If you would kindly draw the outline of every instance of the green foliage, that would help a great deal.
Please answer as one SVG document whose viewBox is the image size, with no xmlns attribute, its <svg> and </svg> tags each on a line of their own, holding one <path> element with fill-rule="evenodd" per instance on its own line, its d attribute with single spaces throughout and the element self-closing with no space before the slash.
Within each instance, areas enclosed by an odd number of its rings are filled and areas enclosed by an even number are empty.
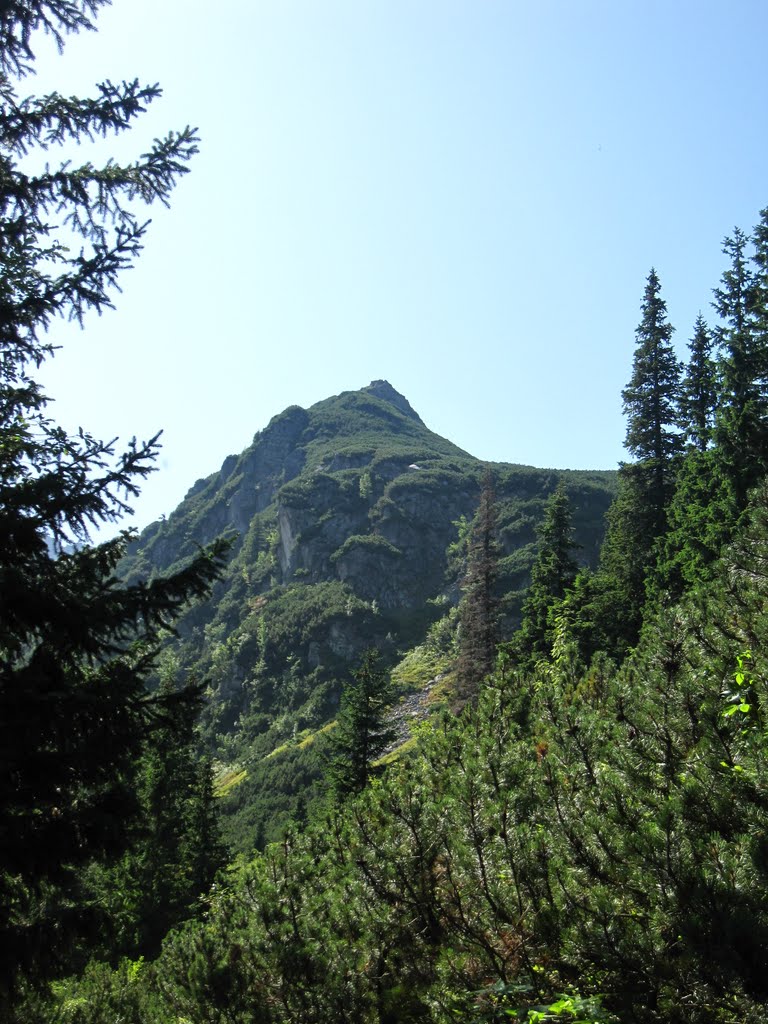
<svg viewBox="0 0 768 1024">
<path fill-rule="evenodd" d="M 583 997 L 578 992 L 560 993 L 550 1001 L 542 1002 L 536 995 L 534 986 L 524 982 L 507 983 L 499 981 L 476 992 L 463 994 L 453 993 L 452 1000 L 455 1005 L 454 1013 L 475 1022 L 517 1021 L 521 1024 L 544 1024 L 548 1022 L 571 1022 L 575 1024 L 608 1024 L 619 1019 L 603 1010 L 600 996 Z"/>
<path fill-rule="evenodd" d="M 677 411 L 680 395 L 681 366 L 671 343 L 673 328 L 667 321 L 666 304 L 660 297 L 660 282 L 653 268 L 648 277 L 642 305 L 642 318 L 636 332 L 637 343 L 634 356 L 632 377 L 621 395 L 627 422 L 626 447 L 636 459 L 653 464 L 653 489 L 648 492 L 658 510 L 663 509 L 669 485 L 667 479 L 670 463 L 681 448 L 681 437 L 677 430 Z"/>
<path fill-rule="evenodd" d="M 206 923 L 191 924 L 169 936 L 157 961 L 142 968 L 123 1005 L 152 1007 L 153 1018 L 289 1022 L 497 1022 L 502 1020 L 669 1024 L 759 1024 L 768 998 L 768 878 L 763 830 L 768 807 L 768 745 L 759 713 L 768 698 L 766 637 L 768 597 L 768 491 L 755 496 L 750 522 L 707 590 L 649 622 L 636 650 L 620 669 L 580 670 L 564 648 L 531 679 L 503 663 L 462 717 L 435 718 L 421 730 L 420 746 L 383 776 L 232 873 L 227 887 L 214 891 Z M 67 985 L 69 1005 L 77 1004 L 94 980 Z M 125 969 L 117 969 L 112 985 L 125 987 Z"/>
<path fill-rule="evenodd" d="M 379 652 L 370 649 L 364 654 L 360 665 L 352 674 L 352 681 L 343 688 L 337 724 L 331 740 L 331 758 L 328 775 L 332 789 L 337 799 L 341 800 L 364 789 L 374 771 L 374 765 L 395 738 L 394 730 L 386 721 L 387 707 L 391 700 L 391 685 L 389 675 L 381 666 Z"/>
<path fill-rule="evenodd" d="M 342 546 L 335 551 L 331 557 L 331 561 L 335 563 L 349 554 L 357 550 L 399 558 L 403 554 L 400 550 L 384 538 L 375 534 L 355 535 L 347 537 Z"/>
<path fill-rule="evenodd" d="M 17 102 L 11 80 L 31 58 L 30 32 L 44 25 L 58 34 L 88 26 L 102 2 L 11 4 L 0 23 L 6 129 L 1 303 L 0 574 L 6 603 L 0 623 L 0 829 L 6 838 L 0 870 L 3 1018 L 100 1024 L 108 1021 L 386 1024 L 563 1020 L 578 1024 L 758 1024 L 768 1002 L 768 732 L 768 489 L 753 490 L 768 469 L 768 210 L 750 240 L 738 230 L 724 245 L 731 264 L 716 292 L 718 363 L 705 322 L 698 318 L 683 382 L 656 273 L 647 278 L 631 380 L 623 392 L 631 464 L 622 468 L 598 571 L 576 570 L 571 535 L 577 532 L 594 567 L 611 477 L 498 466 L 497 502 L 487 481 L 474 520 L 480 465 L 433 433 L 385 382 L 277 416 L 247 450 L 195 485 L 169 521 L 152 526 L 124 564 L 124 586 L 113 579 L 126 540 L 76 548 L 92 525 L 118 518 L 154 455 L 155 440 L 119 455 L 87 434 L 69 439 L 45 417 L 46 399 L 29 372 L 52 352 L 42 336 L 52 318 L 108 306 L 117 273 L 137 253 L 143 232 L 131 207 L 136 196 L 163 200 L 195 148 L 194 132 L 172 135 L 130 168 L 111 164 L 97 204 L 92 165 L 27 180 L 14 162 L 27 148 L 122 129 L 158 94 L 155 88 L 103 85 L 94 101 L 50 97 Z M 374 640 L 391 656 L 415 640 L 392 674 L 400 687 L 422 687 L 441 673 L 458 679 L 463 715 L 436 712 L 414 732 L 406 756 L 381 758 L 391 741 L 389 675 L 370 651 L 342 693 L 336 724 L 329 722 L 350 663 Z M 207 595 L 223 562 L 223 547 L 194 553 L 227 526 L 237 534 L 226 576 L 207 605 L 187 614 L 173 655 L 168 627 L 189 597 Z M 194 723 L 200 689 L 174 683 L 196 672 L 207 681 L 206 740 L 229 764 L 215 798 L 210 761 L 199 758 Z M 516 660 L 496 655 L 499 630 L 515 622 L 529 574 Z M 217 803 L 235 848 L 249 855 L 222 876 Z M 88 251 L 73 259 L 60 244 L 54 214 L 82 235 Z M 89 949 L 94 956 L 79 976 L 42 984 Z M 445 601 L 463 573 L 464 601 L 434 622 Z M 162 659 L 167 677 L 150 695 L 144 686 Z M 336 801 L 325 801 L 327 761 Z"/>
<path fill-rule="evenodd" d="M 768 384 L 765 379 L 768 366 L 768 339 L 765 332 L 766 308 L 758 305 L 755 299 L 767 297 L 764 286 L 765 262 L 761 249 L 766 234 L 757 230 L 758 252 L 756 261 L 750 260 L 748 252 L 749 238 L 737 228 L 731 238 L 725 238 L 722 251 L 730 258 L 730 266 L 722 276 L 721 287 L 715 290 L 715 307 L 721 319 L 716 331 L 717 342 L 722 350 L 720 368 L 722 380 L 720 401 L 716 412 L 715 437 L 723 472 L 733 491 L 740 510 L 744 508 L 749 491 L 768 471 Z"/>
<path fill-rule="evenodd" d="M 365 500 L 369 500 L 372 496 L 373 488 L 372 479 L 370 471 L 366 470 L 360 475 L 359 489 L 360 497 Z"/>
<path fill-rule="evenodd" d="M 685 591 L 711 579 L 716 560 L 733 533 L 739 518 L 737 498 L 722 468 L 719 452 L 713 448 L 705 451 L 695 450 L 687 453 L 678 471 L 675 491 L 668 512 L 668 531 L 660 541 L 652 587 L 678 599 Z"/>
<path fill-rule="evenodd" d="M 310 810 L 322 799 L 322 770 L 314 751 L 296 749 L 292 737 L 316 730 L 335 716 L 342 681 L 363 650 L 373 642 L 394 662 L 397 652 L 420 647 L 403 665 L 399 685 L 419 687 L 453 667 L 453 645 L 438 653 L 426 634 L 438 614 L 437 600 L 455 600 L 466 554 L 458 551 L 448 566 L 444 551 L 451 541 L 451 519 L 471 518 L 477 498 L 479 463 L 449 447 L 410 416 L 401 438 L 398 417 L 377 419 L 377 436 L 357 441 L 353 430 L 359 411 L 353 392 L 306 411 L 294 408 L 275 418 L 242 456 L 226 459 L 219 473 L 196 485 L 169 520 L 147 532 L 148 542 L 123 563 L 127 578 L 135 581 L 157 571 L 152 564 L 174 566 L 182 553 L 230 520 L 242 531 L 223 580 L 207 605 L 190 613 L 181 624 L 181 642 L 173 641 L 183 671 L 207 680 L 203 733 L 206 746 L 241 779 L 221 801 L 225 836 L 233 850 L 248 852 L 282 836 L 299 809 L 299 796 Z M 499 501 L 499 532 L 508 556 L 501 560 L 497 589 L 503 621 L 515 623 L 533 559 L 535 528 L 557 475 L 528 467 L 498 467 L 504 491 Z M 570 494 L 578 495 L 578 535 L 591 562 L 596 557 L 613 474 L 562 473 Z M 288 568 L 283 539 L 287 515 L 296 552 Z M 322 459 L 314 463 L 311 444 L 317 430 L 322 432 Z M 340 417 L 340 434 L 333 440 L 334 417 Z M 455 619 L 448 631 L 455 638 Z"/>
<path fill-rule="evenodd" d="M 55 982 L 52 987 L 55 1004 L 55 1011 L 50 1005 L 24 1006 L 31 1024 L 100 1024 L 107 1021 L 120 1021 L 126 1024 L 140 1024 L 145 1020 L 152 1020 L 158 1024 L 164 1024 L 172 1018 L 161 1010 L 157 1000 L 147 990 L 145 985 L 146 965 L 143 957 L 136 960 L 124 959 L 115 967 L 105 962 L 92 961 L 87 966 L 81 978 Z"/>
<path fill-rule="evenodd" d="M 219 839 L 215 811 L 212 805 L 212 786 L 209 765 L 196 763 L 194 744 L 194 722 L 200 707 L 188 702 L 162 719 L 143 747 L 137 773 L 136 788 L 141 814 L 133 829 L 133 843 L 116 868 L 92 874 L 90 884 L 100 905 L 107 907 L 111 941 L 104 946 L 106 955 L 116 950 L 129 955 L 154 955 L 169 927 L 195 912 L 198 897 L 210 887 L 217 869 L 224 865 L 224 852 Z M 159 693 L 170 701 L 176 689 L 171 671 L 165 677 Z"/>
<path fill-rule="evenodd" d="M 307 449 L 308 465 L 315 466 L 331 460 L 341 448 L 343 452 L 346 437 L 352 440 L 351 456 L 361 451 L 377 452 L 378 461 L 396 458 L 402 461 L 404 470 L 410 463 L 419 463 L 420 459 L 437 454 L 460 459 L 468 458 L 467 454 L 450 442 L 436 436 L 426 429 L 419 419 L 409 416 L 387 401 L 365 391 L 347 392 L 319 403 L 313 407 L 313 425 Z M 375 473 L 376 460 L 372 467 Z"/>
<path fill-rule="evenodd" d="M 338 396 L 305 411 L 294 407 L 274 419 L 241 456 L 226 459 L 219 473 L 197 484 L 166 522 L 146 532 L 147 539 L 122 566 L 129 580 L 147 578 L 160 565 L 175 566 L 180 554 L 229 522 L 240 533 L 225 578 L 207 604 L 184 618 L 178 650 L 181 668 L 207 681 L 203 728 L 206 743 L 219 760 L 248 775 L 222 800 L 227 840 L 242 852 L 281 836 L 295 811 L 301 786 L 309 808 L 319 799 L 319 767 L 291 747 L 293 734 L 316 729 L 335 715 L 342 680 L 366 647 L 375 644 L 394 662 L 398 653 L 425 644 L 426 632 L 438 614 L 436 600 L 456 601 L 466 553 L 461 551 L 449 563 L 444 551 L 452 541 L 451 521 L 472 518 L 482 465 L 426 429 L 415 416 L 392 405 L 380 416 L 382 399 L 365 390 Z M 501 560 L 497 589 L 504 624 L 516 622 L 532 562 L 535 528 L 556 475 L 549 471 L 498 466 L 502 490 L 499 502 L 499 531 L 507 557 Z M 564 473 L 570 494 L 579 494 L 578 534 L 589 562 L 595 561 L 614 474 Z M 452 667 L 453 652 L 434 653 L 426 648 L 408 661 L 403 673 L 417 685 Z"/>
<path fill-rule="evenodd" d="M 607 514 L 607 529 L 593 594 L 595 605 L 591 615 L 600 625 L 604 639 L 605 649 L 613 656 L 621 658 L 636 643 L 641 626 L 646 598 L 646 579 L 654 563 L 655 549 L 658 539 L 655 513 L 644 503 L 647 490 L 646 469 L 641 463 L 621 466 L 617 495 Z"/>
<path fill-rule="evenodd" d="M 398 664 L 392 670 L 391 677 L 394 685 L 399 688 L 421 690 L 432 680 L 450 670 L 454 665 L 458 652 L 457 636 L 458 608 L 449 609 L 449 613 L 429 626 L 424 642 L 409 650 Z"/>
<path fill-rule="evenodd" d="M 456 539 L 449 544 L 446 554 L 448 563 L 447 570 L 448 575 L 454 578 L 460 575 L 466 563 L 471 527 L 471 521 L 463 514 L 451 524 L 456 530 Z"/>
<path fill-rule="evenodd" d="M 668 525 L 667 513 L 674 489 L 678 455 L 683 445 L 679 416 L 681 397 L 681 366 L 671 345 L 672 327 L 666 320 L 666 305 L 660 296 L 660 284 L 655 271 L 651 269 L 644 294 L 631 380 L 622 393 L 627 422 L 626 447 L 639 461 L 620 467 L 618 492 L 608 515 L 608 526 L 600 560 L 600 577 L 594 617 L 599 620 L 611 654 L 621 657 L 636 642 L 642 622 L 647 582 Z"/>
<path fill-rule="evenodd" d="M 765 455 L 768 432 L 768 393 L 766 386 L 768 359 L 768 300 L 765 213 L 751 238 L 738 229 L 724 243 L 723 252 L 730 258 L 713 303 L 720 318 L 711 335 L 700 316 L 697 321 L 680 402 L 681 425 L 689 444 L 684 458 L 675 464 L 675 488 L 666 510 L 667 526 L 655 542 L 655 566 L 649 568 L 644 583 L 652 603 L 678 598 L 685 590 L 711 578 L 715 561 L 736 530 L 747 503 L 750 490 L 762 480 L 768 468 Z M 713 338 L 720 352 L 716 361 L 712 359 Z"/>
<path fill-rule="evenodd" d="M 539 546 L 531 574 L 531 585 L 523 605 L 521 626 L 512 643 L 518 657 L 530 666 L 537 658 L 550 655 L 553 638 L 554 616 L 576 578 L 578 567 L 572 553 L 575 545 L 572 539 L 572 518 L 570 502 L 562 482 L 548 500 L 543 521 L 539 531 Z"/>
<path fill-rule="evenodd" d="M 684 428 L 687 443 L 702 453 L 710 445 L 718 395 L 716 363 L 712 357 L 713 339 L 703 318 L 700 313 L 696 319 L 693 337 L 689 343 L 689 360 L 681 388 L 679 404 L 680 423 Z"/>
<path fill-rule="evenodd" d="M 18 97 L 17 82 L 32 67 L 35 35 L 45 30 L 62 43 L 67 33 L 90 28 L 103 0 L 5 4 L 0 22 L 0 350 L 0 590 L 3 596 L 0 636 L 0 1009 L 3 1014 L 21 978 L 42 979 L 64 966 L 99 913 L 81 894 L 82 875 L 94 864 L 105 864 L 122 854 L 138 810 L 134 789 L 137 760 L 146 736 L 157 731 L 159 718 L 185 702 L 147 694 L 146 682 L 168 629 L 191 599 L 206 596 L 222 568 L 225 546 L 219 543 L 180 562 L 174 574 L 124 588 L 114 573 L 129 534 L 94 547 L 89 543 L 89 529 L 120 520 L 157 454 L 157 437 L 145 443 L 131 442 L 122 453 L 84 431 L 69 436 L 47 416 L 48 399 L 32 375 L 54 351 L 45 334 L 58 316 L 83 322 L 88 311 L 110 308 L 120 272 L 130 266 L 142 247 L 146 226 L 139 217 L 144 204 L 166 202 L 196 149 L 196 134 L 189 127 L 154 142 L 144 154 L 128 164 L 55 161 L 56 148 L 121 134 L 160 94 L 159 86 L 101 83 L 92 97 Z M 45 151 L 51 165 L 31 174 L 25 157 Z"/>
<path fill-rule="evenodd" d="M 763 214 L 749 268 L 744 235 L 727 244 L 732 263 L 716 296 L 722 323 L 714 331 L 723 353 L 715 375 L 707 326 L 698 318 L 683 386 L 656 274 L 648 278 L 631 381 L 624 393 L 630 451 L 639 460 L 622 468 L 598 571 L 578 570 L 571 554 L 571 521 L 586 541 L 584 561 L 594 567 L 602 531 L 596 520 L 614 479 L 499 466 L 497 504 L 485 495 L 470 527 L 479 467 L 429 434 L 400 396 L 388 403 L 372 387 L 278 417 L 240 460 L 224 463 L 218 485 L 196 487 L 209 526 L 226 505 L 248 509 L 241 460 L 270 464 L 257 518 L 242 513 L 248 527 L 221 604 L 190 624 L 181 664 L 211 669 L 212 692 L 234 695 L 209 707 L 208 728 L 226 752 L 234 784 L 222 798 L 239 850 L 265 849 L 211 891 L 206 917 L 170 932 L 155 963 L 113 971 L 100 964 L 56 989 L 48 1002 L 31 992 L 27 1004 L 43 1019 L 105 1020 L 119 1012 L 131 1020 L 379 1024 L 564 1020 L 584 1024 L 759 1024 L 768 998 L 767 737 L 768 489 L 746 494 L 762 473 L 762 343 L 768 335 L 768 214 Z M 439 673 L 474 680 L 461 717 L 437 710 L 416 729 L 405 757 L 377 759 L 385 743 L 387 676 L 366 657 L 333 725 L 324 726 L 350 659 L 375 635 L 390 651 L 407 636 L 419 638 L 392 673 L 398 687 L 423 687 Z M 448 546 L 448 591 L 464 567 L 467 583 L 463 607 L 433 621 L 444 596 L 418 608 L 379 606 L 358 582 L 321 581 L 328 567 L 403 552 L 386 564 L 424 567 L 422 547 Z M 530 573 L 521 634 L 542 658 L 498 657 L 488 629 L 503 593 L 504 624 L 513 623 Z M 323 801 L 322 763 L 335 757 L 336 802 Z M 280 586 L 255 566 L 268 559 L 293 582 Z M 270 432 L 280 437 L 280 458 L 260 447 Z M 148 792 L 165 792 L 162 771 L 151 771 Z M 161 548 L 168 538 L 155 530 L 149 540 Z"/>
<path fill-rule="evenodd" d="M 222 829 L 227 843 L 234 852 L 250 855 L 270 843 L 280 841 L 295 821 L 300 821 L 324 800 L 327 788 L 324 779 L 326 746 L 325 733 L 319 732 L 317 741 L 306 745 L 289 739 L 271 755 L 249 760 L 247 775 L 221 799 Z"/>
<path fill-rule="evenodd" d="M 478 507 L 467 541 L 467 565 L 462 584 L 463 596 L 459 611 L 459 656 L 457 662 L 457 693 L 461 700 L 474 699 L 482 681 L 493 669 L 498 641 L 498 615 L 499 599 L 497 588 L 499 551 L 498 534 L 498 514 L 493 479 L 489 471 L 485 477 Z"/>
</svg>

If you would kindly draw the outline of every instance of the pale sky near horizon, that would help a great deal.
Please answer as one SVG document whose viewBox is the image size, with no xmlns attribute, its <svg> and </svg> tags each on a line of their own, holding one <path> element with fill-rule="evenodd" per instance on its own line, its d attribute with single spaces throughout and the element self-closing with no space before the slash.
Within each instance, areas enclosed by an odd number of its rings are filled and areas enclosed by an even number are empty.
<svg viewBox="0 0 768 1024">
<path fill-rule="evenodd" d="M 763 0 L 581 0 L 312 0 L 224 0 L 215 8 L 191 0 L 118 0 L 99 17 L 98 31 L 70 39 L 62 56 L 42 43 L 36 72 L 20 90 L 87 94 L 97 80 L 138 78 L 163 85 L 164 95 L 119 143 L 99 150 L 128 160 L 169 128 L 198 125 L 202 148 L 173 197 L 171 210 L 155 210 L 145 250 L 115 299 L 116 310 L 86 321 L 84 332 L 62 324 L 52 334 L 64 347 L 42 374 L 60 423 L 106 437 L 165 433 L 159 470 L 146 484 L 132 524 L 138 527 L 173 509 L 196 479 L 213 472 L 287 405 L 305 405 L 384 377 L 408 399 L 430 428 L 482 459 L 566 468 L 614 468 L 624 455 L 620 391 L 629 378 L 645 278 L 656 267 L 682 356 L 699 309 L 712 323 L 711 294 L 725 266 L 720 243 L 736 224 L 749 231 L 768 202 L 766 123 L 768 6 Z"/>
</svg>

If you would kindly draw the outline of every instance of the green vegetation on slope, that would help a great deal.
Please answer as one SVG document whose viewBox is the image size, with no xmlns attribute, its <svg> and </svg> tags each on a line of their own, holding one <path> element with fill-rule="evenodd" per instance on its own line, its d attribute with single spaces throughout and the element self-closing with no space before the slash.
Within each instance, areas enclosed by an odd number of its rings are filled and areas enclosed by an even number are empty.
<svg viewBox="0 0 768 1024">
<path fill-rule="evenodd" d="M 79 1007 L 74 1020 L 96 1024 L 116 1014 L 161 1023 L 187 1019 L 284 1022 L 356 1022 L 562 1020 L 716 1024 L 762 1022 L 768 994 L 768 877 L 763 836 L 768 802 L 764 709 L 767 702 L 768 494 L 763 490 L 753 507 L 752 520 L 706 592 L 652 619 L 636 652 L 619 671 L 584 667 L 570 642 L 530 677 L 502 666 L 460 720 L 448 716 L 423 727 L 419 751 L 391 766 L 385 777 L 338 810 L 330 810 L 236 871 L 212 895 L 206 924 L 191 924 L 169 935 L 159 959 L 127 982 L 129 968 L 93 964 L 84 977 L 58 987 L 53 1007 Z"/>
<path fill-rule="evenodd" d="M 207 704 L 203 719 L 204 739 L 212 756 L 248 776 L 222 800 L 227 837 L 235 850 L 247 852 L 281 836 L 297 806 L 318 801 L 322 793 L 322 761 L 316 752 L 288 750 L 294 736 L 319 728 L 335 717 L 342 688 L 365 648 L 377 646 L 389 667 L 425 638 L 428 629 L 459 597 L 466 552 L 458 538 L 457 523 L 471 521 L 479 502 L 484 465 L 426 428 L 402 396 L 381 380 L 357 392 L 346 392 L 304 410 L 294 406 L 274 418 L 241 456 L 227 458 L 219 473 L 196 484 L 168 520 L 145 531 L 122 566 L 124 578 L 133 581 L 176 568 L 209 536 L 227 530 L 233 538 L 232 558 L 210 601 L 192 610 L 179 625 L 178 653 L 183 670 L 207 681 Z M 585 564 L 595 566 L 616 474 L 558 472 L 502 464 L 493 468 L 498 494 L 500 560 L 497 585 L 504 635 L 509 636 L 517 623 L 535 553 L 536 528 L 552 490 L 563 481 L 575 507 L 575 527 Z M 265 759 L 280 747 L 280 766 Z"/>
<path fill-rule="evenodd" d="M 384 381 L 274 418 L 249 449 L 194 486 L 169 521 L 149 528 L 124 561 L 122 585 L 113 576 L 122 541 L 65 549 L 91 522 L 117 519 L 124 507 L 114 488 L 134 490 L 154 447 L 134 448 L 100 477 L 113 448 L 83 434 L 70 439 L 44 418 L 45 399 L 27 373 L 52 351 L 37 337 L 54 314 L 108 304 L 107 290 L 141 238 L 119 195 L 151 192 L 147 166 L 111 167 L 102 186 L 121 227 L 113 250 L 101 250 L 103 209 L 77 188 L 93 169 L 30 181 L 13 162 L 55 116 L 75 138 L 128 120 L 157 90 L 107 87 L 98 102 L 50 98 L 19 105 L 6 82 L 15 120 L 5 124 L 4 274 L 2 467 L 4 516 L 2 671 L 3 731 L 0 1019 L 40 1022 L 179 1024 L 183 1021 L 381 1024 L 562 1020 L 577 1024 L 758 1024 L 768 1005 L 767 703 L 768 699 L 768 209 L 750 237 L 738 230 L 723 245 L 730 263 L 715 294 L 716 327 L 697 320 L 687 369 L 674 356 L 659 277 L 651 270 L 644 294 L 631 380 L 623 393 L 632 463 L 622 465 L 603 543 L 603 514 L 614 476 L 483 465 L 427 430 L 405 399 Z M 63 32 L 85 26 L 102 2 L 11 4 L 0 25 L 0 64 L 15 77 L 43 8 Z M 80 217 L 95 260 L 69 259 L 35 217 L 44 192 Z M 155 195 L 163 198 L 195 144 L 188 132 L 157 145 Z M 221 565 L 221 543 L 200 559 L 199 546 L 226 530 L 232 537 L 231 557 L 209 600 L 186 614 L 173 637 L 167 626 L 189 596 L 207 594 Z M 226 810 L 226 833 L 241 855 L 225 870 L 217 810 Z M 216 791 L 210 759 L 196 757 L 205 747 L 219 755 Z M 205 688 L 203 733 L 193 719 Z"/>
</svg>

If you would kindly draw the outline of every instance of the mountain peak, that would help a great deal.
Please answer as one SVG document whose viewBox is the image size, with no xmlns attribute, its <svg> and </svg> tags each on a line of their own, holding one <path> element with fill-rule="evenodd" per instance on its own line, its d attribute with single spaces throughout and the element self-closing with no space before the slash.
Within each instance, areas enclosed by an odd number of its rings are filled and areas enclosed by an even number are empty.
<svg viewBox="0 0 768 1024">
<path fill-rule="evenodd" d="M 360 390 L 363 392 L 369 394 L 392 405 L 405 415 L 417 422 L 423 425 L 423 422 L 405 397 L 401 394 L 386 380 L 376 380 Z"/>
</svg>

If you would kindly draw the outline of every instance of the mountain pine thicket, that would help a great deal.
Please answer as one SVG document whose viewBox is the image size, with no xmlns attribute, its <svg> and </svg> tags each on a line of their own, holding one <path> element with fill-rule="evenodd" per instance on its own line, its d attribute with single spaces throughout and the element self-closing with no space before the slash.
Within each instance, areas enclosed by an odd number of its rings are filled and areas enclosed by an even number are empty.
<svg viewBox="0 0 768 1024">
<path fill-rule="evenodd" d="M 57 315 L 82 315 L 107 303 L 117 275 L 137 254 L 144 232 L 133 203 L 166 199 L 196 145 L 192 131 L 170 136 L 135 165 L 70 168 L 29 179 L 19 168 L 26 149 L 127 128 L 158 90 L 104 85 L 95 100 L 17 98 L 35 31 L 87 29 L 105 0 L 7 4 L 0 14 L 1 297 L 0 458 L 0 739 L 0 924 L 3 1020 L 69 1024 L 218 1022 L 271 1024 L 544 1021 L 627 1024 L 758 1024 L 768 1005 L 768 648 L 768 466 L 768 210 L 750 237 L 738 230 L 723 245 L 729 264 L 715 293 L 716 323 L 695 322 L 687 368 L 675 356 L 659 276 L 651 270 L 643 297 L 632 376 L 623 394 L 631 463 L 623 464 L 599 560 L 579 562 L 572 491 L 527 473 L 518 479 L 543 507 L 535 550 L 517 561 L 531 516 L 501 519 L 492 488 L 466 484 L 466 453 L 431 437 L 403 397 L 383 387 L 277 417 L 271 431 L 295 460 L 294 437 L 305 437 L 313 484 L 299 474 L 280 487 L 303 530 L 303 545 L 279 548 L 265 498 L 228 557 L 240 590 L 219 588 L 217 610 L 187 612 L 177 644 L 167 630 L 190 598 L 207 596 L 226 558 L 220 543 L 185 566 L 154 529 L 156 564 L 169 559 L 178 571 L 144 581 L 133 565 L 121 585 L 114 574 L 127 538 L 92 547 L 87 526 L 117 519 L 151 463 L 155 441 L 123 454 L 85 434 L 69 438 L 49 420 L 33 371 L 52 352 L 45 335 Z M 231 667 L 247 656 L 253 668 L 238 728 L 258 742 L 275 707 L 295 735 L 282 745 L 299 760 L 311 741 L 336 755 L 336 797 L 307 803 L 308 781 L 281 839 L 224 866 L 210 765 L 201 755 L 195 716 L 204 702 L 208 743 L 220 727 L 225 748 L 228 708 L 209 699 L 214 683 L 231 686 Z M 398 621 L 405 636 L 421 638 L 392 674 L 429 671 L 455 698 L 423 717 L 400 756 L 377 762 L 387 730 L 381 702 L 389 685 L 379 657 L 365 657 L 324 748 L 321 728 L 299 739 L 299 714 L 316 726 L 335 698 L 314 627 L 336 633 L 339 650 L 359 633 L 391 653 Z M 458 611 L 432 599 L 428 617 L 404 614 L 412 512 L 422 495 L 442 497 L 440 473 L 475 518 L 458 509 L 447 565 L 463 564 L 465 585 Z M 184 658 L 198 634 L 209 644 L 211 677 L 195 684 Z M 513 608 L 503 587 L 522 564 L 531 586 Z M 388 570 L 376 594 L 355 593 L 344 580 L 370 578 L 381 565 Z M 381 531 L 338 536 L 332 510 L 350 522 L 372 521 Z M 83 254 L 73 258 L 61 243 L 60 227 L 83 236 Z M 248 454 L 277 478 L 283 470 L 256 447 Z M 271 658 L 287 663 L 280 706 Z M 380 441 L 384 422 L 391 447 L 369 459 L 367 446 Z M 221 474 L 231 502 L 236 459 Z M 447 545 L 436 522 L 422 544 Z M 218 500 L 203 481 L 193 492 L 212 503 Z M 261 761 L 279 764 L 275 747 Z"/>
</svg>

